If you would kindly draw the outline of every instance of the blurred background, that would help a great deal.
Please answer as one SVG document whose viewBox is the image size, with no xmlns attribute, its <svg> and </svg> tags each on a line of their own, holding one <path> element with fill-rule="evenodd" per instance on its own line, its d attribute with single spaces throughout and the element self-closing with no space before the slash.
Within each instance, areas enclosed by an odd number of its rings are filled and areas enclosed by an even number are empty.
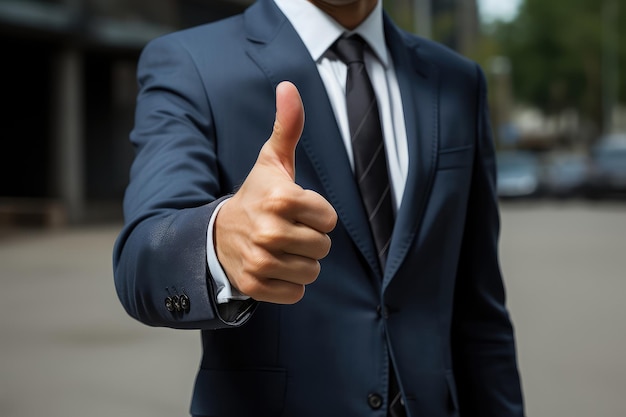
<svg viewBox="0 0 626 417">
<path fill-rule="evenodd" d="M 156 417 L 186 415 L 201 348 L 197 333 L 145 327 L 127 317 L 116 299 L 111 270 L 111 248 L 121 225 L 121 202 L 133 153 L 127 137 L 133 124 L 136 60 L 145 43 L 158 35 L 239 13 L 253 1 L 243 0 L 0 0 L 0 28 L 2 97 L 0 176 L 0 417 L 45 416 L 55 417 L 127 415 Z M 502 232 L 500 247 L 511 312 L 516 328 L 520 366 L 529 417 L 625 416 L 626 383 L 626 309 L 622 300 L 626 292 L 626 24 L 625 0 L 384 0 L 386 10 L 404 29 L 441 42 L 479 63 L 487 76 L 493 129 L 498 155 L 498 193 L 501 200 Z"/>
</svg>

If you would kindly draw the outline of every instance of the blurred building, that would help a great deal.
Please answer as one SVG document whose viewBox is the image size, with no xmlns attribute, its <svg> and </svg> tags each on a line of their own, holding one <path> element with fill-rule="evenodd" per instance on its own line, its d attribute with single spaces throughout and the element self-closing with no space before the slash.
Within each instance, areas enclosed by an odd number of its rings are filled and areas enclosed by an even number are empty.
<svg viewBox="0 0 626 417">
<path fill-rule="evenodd" d="M 136 91 L 135 71 L 137 59 L 142 48 L 149 39 L 174 30 L 219 19 L 242 11 L 253 0 L 0 0 L 0 41 L 3 47 L 3 57 L 0 73 L 3 84 L 1 95 L 4 109 L 0 126 L 2 149 L 0 153 L 0 226 L 23 223 L 72 224 L 120 215 L 120 202 L 126 185 L 133 154 L 127 135 L 132 127 Z"/>
<path fill-rule="evenodd" d="M 0 0 L 0 41 L 3 47 L 3 59 L 0 71 L 4 109 L 0 127 L 2 150 L 0 154 L 0 226 L 16 224 L 74 224 L 96 220 L 121 217 L 120 205 L 133 155 L 127 135 L 132 128 L 136 93 L 136 62 L 142 48 L 148 40 L 171 31 L 219 19 L 242 11 L 254 0 Z M 385 7 L 403 26 L 415 29 L 417 20 L 401 22 L 427 9 L 426 23 L 432 30 L 432 37 L 466 54 L 478 35 L 478 17 L 476 0 L 385 0 Z"/>
</svg>

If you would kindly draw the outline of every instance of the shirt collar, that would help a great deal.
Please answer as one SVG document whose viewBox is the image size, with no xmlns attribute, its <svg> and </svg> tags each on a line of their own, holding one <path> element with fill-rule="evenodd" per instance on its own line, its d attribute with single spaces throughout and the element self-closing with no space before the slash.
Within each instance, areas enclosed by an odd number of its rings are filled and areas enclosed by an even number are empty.
<svg viewBox="0 0 626 417">
<path fill-rule="evenodd" d="M 290 22 L 300 37 L 313 59 L 317 62 L 337 39 L 344 34 L 359 34 L 368 44 L 383 65 L 387 68 L 389 60 L 384 34 L 382 13 L 382 2 L 378 1 L 372 13 L 354 30 L 349 31 L 328 15 L 307 0 L 273 0 Z"/>
</svg>

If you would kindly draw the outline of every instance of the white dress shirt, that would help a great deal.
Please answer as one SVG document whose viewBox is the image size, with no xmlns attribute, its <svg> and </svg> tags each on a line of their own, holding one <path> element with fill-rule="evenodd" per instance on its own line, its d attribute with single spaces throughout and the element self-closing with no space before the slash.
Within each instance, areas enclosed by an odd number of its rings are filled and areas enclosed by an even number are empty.
<svg viewBox="0 0 626 417">
<path fill-rule="evenodd" d="M 386 46 L 382 18 L 382 1 L 380 1 L 365 21 L 352 31 L 348 31 L 336 21 L 307 0 L 273 0 L 292 24 L 316 64 L 329 98 L 353 169 L 353 155 L 350 137 L 345 95 L 347 67 L 342 61 L 326 56 L 327 51 L 338 38 L 344 35 L 359 34 L 368 44 L 370 48 L 365 52 L 365 65 L 373 85 L 378 102 L 390 178 L 394 208 L 398 209 L 402 200 L 409 165 L 407 140 L 401 96 L 392 60 Z M 213 240 L 214 221 L 221 205 L 215 211 L 209 223 L 207 234 L 207 258 L 209 269 L 216 284 L 217 303 L 224 303 L 233 300 L 244 300 L 248 298 L 232 288 L 217 258 Z"/>
</svg>

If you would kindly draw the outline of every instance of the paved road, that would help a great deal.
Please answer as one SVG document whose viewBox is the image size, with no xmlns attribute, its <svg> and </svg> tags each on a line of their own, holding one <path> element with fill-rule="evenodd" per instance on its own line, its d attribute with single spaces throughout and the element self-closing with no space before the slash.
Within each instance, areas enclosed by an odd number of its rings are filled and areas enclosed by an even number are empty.
<svg viewBox="0 0 626 417">
<path fill-rule="evenodd" d="M 516 323 L 520 361 L 529 417 L 626 417 L 626 254 L 626 204 L 544 205 L 537 206 L 505 205 L 502 210 L 503 228 L 501 244 L 503 270 L 506 274 L 511 314 Z"/>
<path fill-rule="evenodd" d="M 148 328 L 127 317 L 117 301 L 112 283 L 110 253 L 119 225 L 111 225 L 53 232 L 32 232 L 0 236 L 0 417 L 97 417 L 101 416 L 166 417 L 186 415 L 200 352 L 198 332 Z M 626 308 L 623 300 L 626 295 L 626 204 L 583 204 L 567 205 L 524 203 L 503 205 L 502 263 L 506 276 L 510 307 L 519 341 L 519 357 L 529 417 L 620 417 L 626 415 Z"/>
</svg>

